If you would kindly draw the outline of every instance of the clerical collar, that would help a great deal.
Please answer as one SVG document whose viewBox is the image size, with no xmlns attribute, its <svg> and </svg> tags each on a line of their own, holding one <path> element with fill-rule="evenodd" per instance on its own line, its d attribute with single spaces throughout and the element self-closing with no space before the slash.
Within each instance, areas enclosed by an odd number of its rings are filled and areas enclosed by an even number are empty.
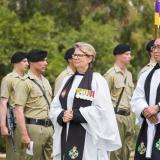
<svg viewBox="0 0 160 160">
<path fill-rule="evenodd" d="M 159 69 L 160 68 L 160 64 L 158 62 L 154 67 L 155 69 Z"/>
<path fill-rule="evenodd" d="M 75 75 L 79 75 L 84 76 L 85 73 L 80 73 L 77 71 L 76 70 Z"/>
</svg>

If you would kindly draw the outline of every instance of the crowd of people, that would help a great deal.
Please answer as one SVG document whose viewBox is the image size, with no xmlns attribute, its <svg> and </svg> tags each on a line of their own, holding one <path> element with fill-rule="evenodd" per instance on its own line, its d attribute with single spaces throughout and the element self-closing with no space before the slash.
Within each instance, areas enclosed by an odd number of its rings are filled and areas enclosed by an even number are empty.
<svg viewBox="0 0 160 160">
<path fill-rule="evenodd" d="M 1 81 L 0 100 L 0 133 L 2 137 L 6 138 L 6 152 L 7 160 L 100 160 L 129 160 L 131 153 L 135 150 L 135 160 L 157 160 L 160 155 L 160 114 L 160 97 L 158 92 L 160 92 L 160 82 L 159 78 L 160 72 L 160 39 L 148 41 L 146 48 L 147 52 L 150 58 L 150 62 L 139 72 L 137 84 L 134 91 L 134 85 L 131 72 L 126 68 L 132 59 L 130 46 L 126 44 L 118 44 L 113 50 L 113 54 L 115 58 L 114 65 L 103 76 L 99 73 L 93 72 L 92 67 L 96 58 L 96 50 L 92 45 L 84 42 L 78 42 L 66 51 L 64 58 L 67 63 L 66 69 L 59 75 L 55 81 L 54 92 L 52 96 L 52 89 L 49 82 L 43 75 L 47 67 L 47 51 L 37 49 L 33 49 L 27 53 L 23 52 L 16 52 L 11 59 L 11 64 L 13 64 L 13 71 L 5 76 Z M 11 138 L 6 120 L 8 115 L 8 109 L 12 109 L 15 116 L 16 126 L 14 129 L 14 133 Z M 133 147 L 135 122 L 133 120 L 134 112 L 136 115 L 136 120 L 141 126 L 135 149 Z"/>
</svg>

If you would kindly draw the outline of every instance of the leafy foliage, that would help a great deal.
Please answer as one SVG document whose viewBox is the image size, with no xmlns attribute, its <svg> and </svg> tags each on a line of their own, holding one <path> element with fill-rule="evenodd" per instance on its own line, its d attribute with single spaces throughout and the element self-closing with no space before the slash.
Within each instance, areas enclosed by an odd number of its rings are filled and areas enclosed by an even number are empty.
<svg viewBox="0 0 160 160">
<path fill-rule="evenodd" d="M 49 79 L 53 87 L 55 78 L 64 68 L 66 64 L 63 58 L 64 52 L 76 42 L 79 41 L 83 41 L 91 43 L 95 48 L 97 52 L 97 57 L 94 66 L 94 70 L 103 73 L 113 65 L 114 61 L 114 56 L 112 55 L 112 51 L 115 45 L 119 43 L 127 43 L 131 45 L 132 51 L 133 59 L 129 67 L 133 74 L 133 77 L 136 82 L 138 72 L 143 65 L 147 63 L 148 59 L 145 52 L 145 46 L 148 41 L 153 38 L 153 2 L 149 0 L 93 0 L 44 0 L 0 0 L 0 69 L 0 79 L 6 74 L 11 71 L 10 58 L 15 51 L 21 50 L 28 51 L 33 48 L 39 48 L 47 50 L 49 54 L 48 63 L 49 63 L 46 75 Z"/>
<path fill-rule="evenodd" d="M 3 69 L 0 73 L 1 77 L 8 72 L 10 68 L 9 59 L 14 52 L 18 50 L 25 50 L 27 51 L 33 48 L 39 48 L 46 49 L 49 53 L 49 65 L 47 75 L 51 82 L 53 84 L 56 77 L 65 66 L 63 55 L 66 49 L 72 46 L 76 41 L 85 41 L 90 43 L 97 49 L 97 60 L 94 69 L 102 73 L 103 74 L 113 63 L 114 58 L 112 54 L 112 51 L 115 45 L 122 42 L 131 44 L 134 58 L 131 65 L 129 66 L 134 74 L 135 80 L 137 72 L 147 61 L 147 57 L 145 55 L 145 45 L 148 40 L 152 39 L 153 27 L 153 3 L 149 0 L 142 1 L 140 0 L 135 1 L 133 0 L 115 0 L 111 1 L 107 0 L 95 0 L 77 1 L 73 0 L 61 1 L 55 0 L 53 1 L 49 0 L 45 1 L 41 0 L 9 0 L 7 1 L 1 0 L 0 15 L 0 58 L 4 60 L 0 64 Z"/>
</svg>

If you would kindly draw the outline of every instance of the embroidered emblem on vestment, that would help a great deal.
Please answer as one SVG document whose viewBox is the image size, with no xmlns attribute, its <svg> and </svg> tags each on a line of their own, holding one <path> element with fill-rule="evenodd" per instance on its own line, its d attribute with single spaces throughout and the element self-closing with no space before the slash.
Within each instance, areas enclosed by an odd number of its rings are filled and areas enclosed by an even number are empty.
<svg viewBox="0 0 160 160">
<path fill-rule="evenodd" d="M 158 139 L 158 141 L 156 143 L 156 147 L 160 152 L 160 139 Z"/>
<path fill-rule="evenodd" d="M 138 152 L 141 156 L 142 155 L 146 152 L 146 148 L 144 144 L 144 142 L 141 142 L 139 146 L 138 147 Z"/>
<path fill-rule="evenodd" d="M 73 160 L 74 160 L 78 157 L 79 153 L 76 146 L 72 146 L 74 147 L 70 150 L 69 151 L 69 157 Z"/>
</svg>

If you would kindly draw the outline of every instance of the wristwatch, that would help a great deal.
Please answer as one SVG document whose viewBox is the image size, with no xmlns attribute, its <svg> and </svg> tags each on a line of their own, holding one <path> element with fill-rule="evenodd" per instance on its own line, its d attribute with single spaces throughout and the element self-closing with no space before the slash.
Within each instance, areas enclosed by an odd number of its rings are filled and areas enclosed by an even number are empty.
<svg viewBox="0 0 160 160">
<path fill-rule="evenodd" d="M 157 103 L 159 104 L 157 104 L 159 112 L 160 112 L 160 102 Z"/>
</svg>

